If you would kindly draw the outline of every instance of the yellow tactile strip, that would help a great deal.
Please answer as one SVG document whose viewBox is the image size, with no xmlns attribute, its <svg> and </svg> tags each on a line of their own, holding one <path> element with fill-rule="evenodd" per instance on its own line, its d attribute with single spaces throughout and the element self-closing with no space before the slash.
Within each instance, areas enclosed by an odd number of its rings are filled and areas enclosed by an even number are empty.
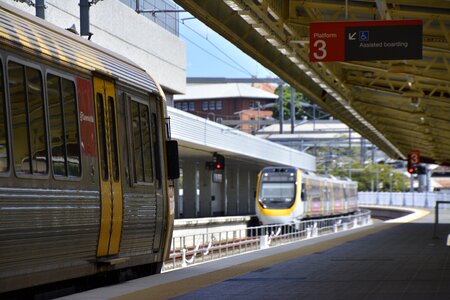
<svg viewBox="0 0 450 300">
<path fill-rule="evenodd" d="M 422 209 L 416 208 L 389 206 L 369 205 L 365 205 L 362 207 L 369 209 L 371 208 L 378 209 L 399 210 L 398 211 L 410 212 L 406 215 L 398 218 L 385 221 L 387 223 L 407 223 L 412 222 L 426 216 L 427 215 L 431 213 L 429 212 L 431 211 Z"/>
</svg>

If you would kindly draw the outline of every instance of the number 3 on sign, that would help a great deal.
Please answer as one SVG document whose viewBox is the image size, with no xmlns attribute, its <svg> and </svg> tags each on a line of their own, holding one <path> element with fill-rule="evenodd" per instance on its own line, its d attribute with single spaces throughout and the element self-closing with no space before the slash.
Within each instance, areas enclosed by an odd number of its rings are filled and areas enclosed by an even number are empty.
<svg viewBox="0 0 450 300">
<path fill-rule="evenodd" d="M 323 60 L 327 56 L 326 43 L 324 40 L 316 40 L 313 44 L 314 50 L 313 55 L 315 59 L 319 60 Z"/>
<path fill-rule="evenodd" d="M 412 151 L 410 160 L 412 164 L 419 164 L 420 160 L 419 155 L 417 152 L 413 152 Z"/>
</svg>

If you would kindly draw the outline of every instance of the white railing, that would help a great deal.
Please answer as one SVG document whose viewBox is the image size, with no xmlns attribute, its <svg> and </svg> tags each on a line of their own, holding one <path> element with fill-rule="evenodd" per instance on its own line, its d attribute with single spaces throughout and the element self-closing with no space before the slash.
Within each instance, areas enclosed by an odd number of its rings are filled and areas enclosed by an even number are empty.
<svg viewBox="0 0 450 300">
<path fill-rule="evenodd" d="M 236 230 L 188 235 L 173 238 L 170 256 L 169 260 L 165 261 L 163 271 L 171 270 L 188 266 L 196 263 L 214 260 L 229 256 L 283 244 L 303 239 L 315 237 L 322 235 L 341 231 L 366 225 L 371 223 L 371 218 L 370 211 L 364 210 L 356 214 L 330 218 L 309 220 L 300 222 L 294 225 L 267 225 Z"/>
<path fill-rule="evenodd" d="M 450 193 L 427 192 L 421 193 L 416 193 L 386 192 L 358 192 L 358 205 L 371 205 L 392 206 L 415 207 L 430 208 L 434 208 L 436 201 L 450 201 Z"/>
</svg>

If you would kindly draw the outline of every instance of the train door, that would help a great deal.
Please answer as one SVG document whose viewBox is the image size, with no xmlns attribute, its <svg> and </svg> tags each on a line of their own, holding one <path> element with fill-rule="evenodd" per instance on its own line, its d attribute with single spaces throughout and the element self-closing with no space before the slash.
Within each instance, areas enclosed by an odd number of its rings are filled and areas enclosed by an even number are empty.
<svg viewBox="0 0 450 300">
<path fill-rule="evenodd" d="M 116 106 L 115 87 L 112 81 L 94 77 L 94 91 L 97 129 L 98 159 L 99 160 L 101 200 L 101 213 L 100 232 L 97 251 L 98 257 L 118 254 L 121 237 L 123 201 L 122 196 L 122 186 L 121 181 L 117 125 Z"/>
</svg>

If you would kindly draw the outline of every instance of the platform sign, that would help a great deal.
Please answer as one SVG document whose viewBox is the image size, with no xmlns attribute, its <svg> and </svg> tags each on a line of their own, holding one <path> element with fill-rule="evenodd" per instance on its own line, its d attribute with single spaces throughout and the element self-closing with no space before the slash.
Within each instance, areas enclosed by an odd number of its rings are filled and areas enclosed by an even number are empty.
<svg viewBox="0 0 450 300">
<path fill-rule="evenodd" d="M 422 42 L 423 38 L 422 29 L 423 24 L 422 20 L 394 20 L 390 21 L 339 22 L 330 22 L 310 23 L 310 61 L 315 62 L 323 61 L 382 60 L 422 59 Z"/>
<path fill-rule="evenodd" d="M 420 151 L 418 150 L 413 150 L 409 153 L 408 158 L 408 163 L 412 165 L 418 165 L 420 162 Z"/>
</svg>

